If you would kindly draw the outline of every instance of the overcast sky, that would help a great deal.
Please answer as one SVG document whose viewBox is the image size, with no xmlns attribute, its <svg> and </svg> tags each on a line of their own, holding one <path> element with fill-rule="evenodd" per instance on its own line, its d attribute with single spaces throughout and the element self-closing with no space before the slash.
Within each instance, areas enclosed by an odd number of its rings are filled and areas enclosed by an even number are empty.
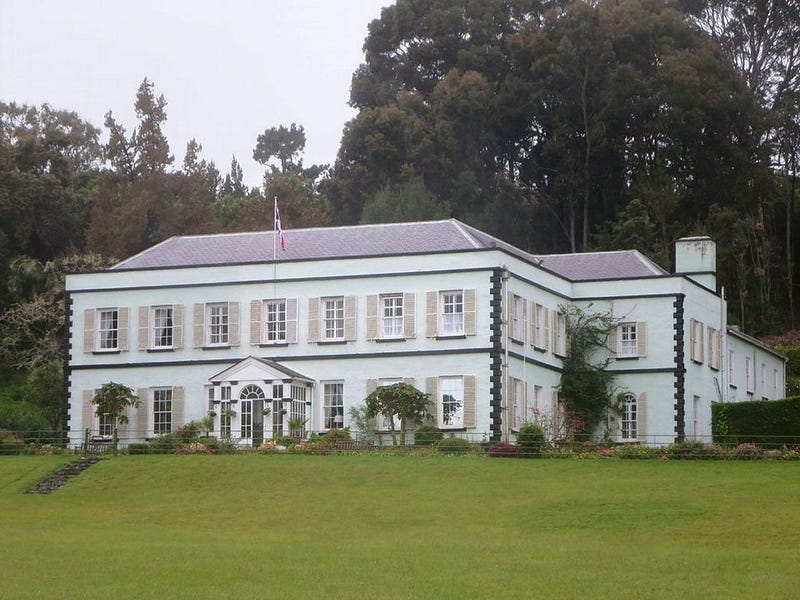
<svg viewBox="0 0 800 600">
<path fill-rule="evenodd" d="M 107 134 L 102 124 L 109 109 L 130 133 L 136 122 L 133 105 L 138 86 L 146 76 L 167 101 L 166 133 L 177 167 L 181 165 L 187 141 L 193 137 L 203 146 L 202 158 L 213 160 L 223 175 L 228 172 L 233 154 L 242 165 L 247 185 L 261 185 L 263 168 L 251 158 L 257 136 L 269 127 L 294 123 L 304 126 L 306 135 L 305 165 L 334 162 L 344 123 L 356 114 L 347 104 L 352 73 L 363 60 L 362 48 L 368 26 L 392 0 L 94 0 L 0 0 L 0 100 L 35 105 L 47 103 L 56 108 L 73 110 Z"/>
</svg>

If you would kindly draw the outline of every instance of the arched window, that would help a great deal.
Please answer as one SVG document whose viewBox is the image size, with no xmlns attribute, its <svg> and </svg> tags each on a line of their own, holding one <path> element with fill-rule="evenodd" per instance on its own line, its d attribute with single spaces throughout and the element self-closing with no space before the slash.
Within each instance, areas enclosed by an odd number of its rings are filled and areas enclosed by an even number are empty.
<svg viewBox="0 0 800 600">
<path fill-rule="evenodd" d="M 623 440 L 633 440 L 637 439 L 637 420 L 638 412 L 637 399 L 631 392 L 625 395 L 622 408 L 622 416 L 621 431 Z"/>
<path fill-rule="evenodd" d="M 253 430 L 253 400 L 263 400 L 265 397 L 263 390 L 258 386 L 253 384 L 249 384 L 242 389 L 239 396 L 240 400 L 240 438 L 252 438 Z"/>
</svg>

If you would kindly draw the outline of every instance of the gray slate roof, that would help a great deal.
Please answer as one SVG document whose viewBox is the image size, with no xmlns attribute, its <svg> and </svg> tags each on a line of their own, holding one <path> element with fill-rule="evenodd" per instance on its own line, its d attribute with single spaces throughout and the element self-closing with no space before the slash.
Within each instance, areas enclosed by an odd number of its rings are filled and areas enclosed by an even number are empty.
<svg viewBox="0 0 800 600">
<path fill-rule="evenodd" d="M 286 250 L 276 249 L 278 261 L 312 260 L 390 255 L 407 255 L 488 249 L 497 248 L 543 267 L 570 280 L 643 277 L 665 275 L 665 271 L 635 251 L 535 256 L 454 219 L 440 221 L 284 230 Z M 113 266 L 112 271 L 272 262 L 275 233 L 259 232 L 172 237 Z"/>
</svg>

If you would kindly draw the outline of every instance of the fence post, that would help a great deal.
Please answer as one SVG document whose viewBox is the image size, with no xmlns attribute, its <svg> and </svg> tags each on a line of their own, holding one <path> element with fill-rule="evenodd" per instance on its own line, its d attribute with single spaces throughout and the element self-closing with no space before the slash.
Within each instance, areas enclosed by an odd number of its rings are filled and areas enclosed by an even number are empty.
<svg viewBox="0 0 800 600">
<path fill-rule="evenodd" d="M 86 428 L 84 432 L 83 450 L 82 454 L 86 454 L 88 452 L 90 433 L 90 429 Z"/>
<path fill-rule="evenodd" d="M 112 447 L 114 455 L 118 455 L 118 429 L 114 426 L 112 433 Z"/>
</svg>

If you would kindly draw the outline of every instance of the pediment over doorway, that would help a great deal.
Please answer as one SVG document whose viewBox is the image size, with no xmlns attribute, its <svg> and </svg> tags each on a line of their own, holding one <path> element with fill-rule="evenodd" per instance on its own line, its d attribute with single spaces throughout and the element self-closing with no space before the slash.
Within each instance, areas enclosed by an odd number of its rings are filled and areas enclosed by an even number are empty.
<svg viewBox="0 0 800 600">
<path fill-rule="evenodd" d="M 253 381 L 276 382 L 274 381 L 314 384 L 313 379 L 271 360 L 250 356 L 243 359 L 209 378 L 210 382 L 215 385 L 236 381 Z"/>
</svg>

